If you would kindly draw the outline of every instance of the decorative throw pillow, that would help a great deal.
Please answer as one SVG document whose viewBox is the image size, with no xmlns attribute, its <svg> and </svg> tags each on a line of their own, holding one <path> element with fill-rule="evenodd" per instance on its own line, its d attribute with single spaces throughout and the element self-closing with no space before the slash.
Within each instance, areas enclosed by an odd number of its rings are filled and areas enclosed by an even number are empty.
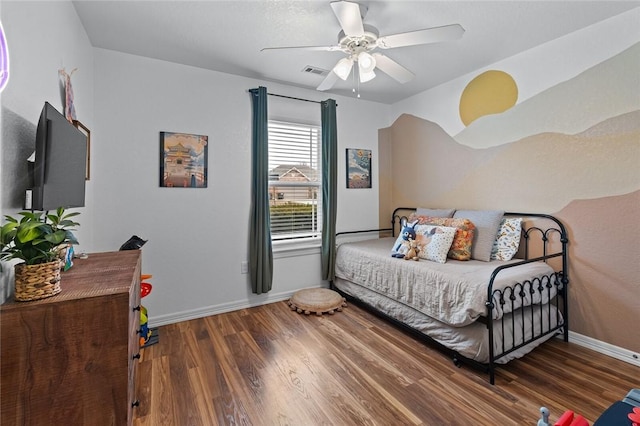
<svg viewBox="0 0 640 426">
<path fill-rule="evenodd" d="M 417 207 L 415 214 L 419 216 L 426 216 L 437 217 L 450 218 L 454 216 L 455 209 L 433 209 Z"/>
<path fill-rule="evenodd" d="M 471 252 L 475 229 L 475 225 L 468 219 L 464 218 L 452 218 L 423 216 L 410 216 L 413 220 L 417 220 L 418 224 L 426 224 L 450 227 L 456 227 L 456 232 L 453 241 L 447 256 L 452 259 L 459 260 L 467 260 L 471 259 Z"/>
<path fill-rule="evenodd" d="M 500 260 L 507 261 L 512 259 L 518 251 L 522 227 L 522 218 L 503 218 L 495 240 L 494 239 L 491 255 L 491 260 Z"/>
<path fill-rule="evenodd" d="M 477 260 L 486 261 L 490 261 L 492 246 L 495 239 L 502 219 L 505 211 L 485 210 L 457 210 L 454 215 L 454 218 L 467 218 L 476 226 L 472 247 L 471 258 Z"/>
<path fill-rule="evenodd" d="M 456 228 L 450 227 L 427 225 L 415 225 L 416 239 L 420 248 L 419 258 L 434 261 L 440 263 L 445 263 L 447 258 L 447 254 L 452 244 L 456 232 Z"/>
</svg>

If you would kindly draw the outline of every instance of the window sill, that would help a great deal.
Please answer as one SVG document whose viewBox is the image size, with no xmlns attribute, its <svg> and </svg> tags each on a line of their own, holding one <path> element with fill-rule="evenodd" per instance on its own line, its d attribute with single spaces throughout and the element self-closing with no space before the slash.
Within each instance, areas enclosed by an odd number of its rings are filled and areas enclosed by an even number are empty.
<svg viewBox="0 0 640 426">
<path fill-rule="evenodd" d="M 320 254 L 321 250 L 321 241 L 318 237 L 317 239 L 311 239 L 299 241 L 276 241 L 272 242 L 273 256 L 274 259 L 290 257 L 304 256 L 311 255 Z"/>
</svg>

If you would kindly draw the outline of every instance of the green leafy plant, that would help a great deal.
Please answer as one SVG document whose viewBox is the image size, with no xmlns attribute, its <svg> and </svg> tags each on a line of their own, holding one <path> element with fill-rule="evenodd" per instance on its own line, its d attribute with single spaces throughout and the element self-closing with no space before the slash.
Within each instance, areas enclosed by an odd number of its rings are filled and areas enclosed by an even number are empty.
<svg viewBox="0 0 640 426">
<path fill-rule="evenodd" d="M 81 213 L 75 212 L 66 213 L 63 207 L 57 209 L 55 213 L 45 215 L 41 212 L 20 212 L 20 220 L 10 216 L 5 216 L 6 223 L 0 229 L 0 241 L 1 245 L 0 260 L 22 259 L 28 265 L 32 265 L 54 261 L 59 258 L 61 249 L 70 244 L 79 244 L 73 232 L 79 224 L 71 219 Z"/>
</svg>

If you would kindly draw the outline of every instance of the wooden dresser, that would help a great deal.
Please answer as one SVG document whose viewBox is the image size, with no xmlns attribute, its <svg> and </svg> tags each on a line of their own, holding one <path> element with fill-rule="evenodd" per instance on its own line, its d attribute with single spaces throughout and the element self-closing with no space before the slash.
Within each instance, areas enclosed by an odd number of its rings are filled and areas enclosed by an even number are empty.
<svg viewBox="0 0 640 426">
<path fill-rule="evenodd" d="M 114 252 L 90 254 L 87 259 L 75 259 L 73 268 L 62 274 L 61 293 L 43 300 L 28 302 L 18 302 L 11 300 L 0 306 L 0 349 L 1 355 L 0 422 L 3 426 L 24 425 L 131 425 L 133 407 L 137 405 L 134 390 L 135 377 L 139 354 L 139 323 L 141 254 L 139 250 Z"/>
</svg>

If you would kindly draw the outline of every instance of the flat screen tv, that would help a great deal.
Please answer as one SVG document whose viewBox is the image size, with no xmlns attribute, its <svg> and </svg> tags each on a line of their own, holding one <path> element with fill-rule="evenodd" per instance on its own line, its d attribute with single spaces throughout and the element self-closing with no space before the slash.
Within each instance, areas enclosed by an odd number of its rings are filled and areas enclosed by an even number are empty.
<svg viewBox="0 0 640 426">
<path fill-rule="evenodd" d="M 46 101 L 38 122 L 36 134 L 35 159 L 33 167 L 32 209 L 41 211 L 54 210 L 58 208 L 83 207 L 85 203 L 85 181 L 87 150 L 87 137 Z"/>
</svg>

